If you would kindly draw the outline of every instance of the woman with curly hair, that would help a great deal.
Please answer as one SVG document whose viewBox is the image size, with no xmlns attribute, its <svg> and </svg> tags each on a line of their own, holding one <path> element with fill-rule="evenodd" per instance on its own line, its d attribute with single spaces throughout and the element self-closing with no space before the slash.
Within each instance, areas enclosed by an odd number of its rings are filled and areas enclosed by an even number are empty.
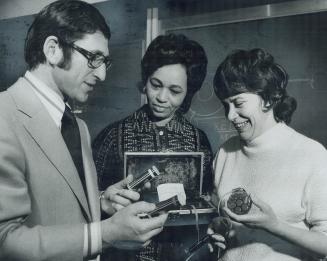
<svg viewBox="0 0 327 261">
<path fill-rule="evenodd" d="M 212 150 L 205 133 L 191 124 L 183 115 L 188 111 L 194 94 L 200 89 L 206 75 L 207 59 L 205 52 L 201 45 L 183 35 L 170 34 L 159 36 L 151 42 L 141 62 L 142 80 L 142 90 L 147 98 L 147 103 L 131 115 L 124 119 L 109 125 L 95 138 L 93 145 L 94 157 L 98 174 L 100 188 L 104 189 L 108 186 L 123 178 L 124 152 L 164 152 L 168 151 L 179 152 L 203 152 L 205 156 L 203 170 L 203 192 L 209 192 L 213 182 L 211 171 Z M 180 234 L 175 228 L 175 233 L 170 233 L 170 239 L 164 244 L 155 241 L 137 256 L 138 260 L 181 260 L 181 249 L 183 242 L 174 243 L 169 240 L 181 238 Z M 176 177 L 170 177 L 170 181 L 176 180 Z M 193 234 L 196 230 L 192 228 Z"/>
</svg>

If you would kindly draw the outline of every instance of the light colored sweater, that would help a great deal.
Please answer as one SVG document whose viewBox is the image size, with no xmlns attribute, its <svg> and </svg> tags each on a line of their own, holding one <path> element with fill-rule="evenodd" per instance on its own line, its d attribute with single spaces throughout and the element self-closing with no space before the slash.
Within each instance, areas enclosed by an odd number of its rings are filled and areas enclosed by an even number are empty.
<svg viewBox="0 0 327 261">
<path fill-rule="evenodd" d="M 230 138 L 221 148 L 216 156 L 214 163 L 215 175 L 215 187 L 218 198 L 235 188 L 240 187 L 255 195 L 271 206 L 277 216 L 291 225 L 308 230 L 310 229 L 327 233 L 327 153 L 325 148 L 317 142 L 304 136 L 282 123 L 278 124 L 255 139 L 250 144 L 246 145 L 237 137 Z M 238 247 L 228 249 L 226 253 L 221 260 L 226 261 L 277 261 L 310 260 L 306 255 L 304 250 L 261 229 L 251 229 L 240 224 L 234 223 L 238 241 Z"/>
</svg>

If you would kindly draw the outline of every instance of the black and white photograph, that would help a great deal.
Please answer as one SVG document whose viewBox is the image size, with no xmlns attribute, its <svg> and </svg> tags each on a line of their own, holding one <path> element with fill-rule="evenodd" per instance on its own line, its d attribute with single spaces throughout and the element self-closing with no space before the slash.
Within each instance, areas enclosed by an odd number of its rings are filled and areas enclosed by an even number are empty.
<svg viewBox="0 0 327 261">
<path fill-rule="evenodd" d="M 0 261 L 203 261 L 327 261 L 327 0 L 0 0 Z"/>
</svg>

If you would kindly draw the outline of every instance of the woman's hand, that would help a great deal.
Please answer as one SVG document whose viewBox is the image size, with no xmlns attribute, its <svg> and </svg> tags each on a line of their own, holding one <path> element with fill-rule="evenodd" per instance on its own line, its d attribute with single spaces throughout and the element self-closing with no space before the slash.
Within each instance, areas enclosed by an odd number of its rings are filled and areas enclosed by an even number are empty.
<svg viewBox="0 0 327 261">
<path fill-rule="evenodd" d="M 251 194 L 251 196 L 254 206 L 252 206 L 249 213 L 244 215 L 238 215 L 229 210 L 227 207 L 222 208 L 230 218 L 235 221 L 243 224 L 247 226 L 266 230 L 278 237 L 284 240 L 286 240 L 306 250 L 314 256 L 324 257 L 327 256 L 327 238 L 326 234 L 318 231 L 312 230 L 307 230 L 293 226 L 282 220 L 278 218 L 270 206 L 256 197 L 256 196 Z"/>
<path fill-rule="evenodd" d="M 232 242 L 234 242 L 235 232 L 232 227 L 232 224 L 229 218 L 220 216 L 213 219 L 207 230 L 207 234 L 210 236 L 210 240 L 208 245 L 209 247 L 210 252 L 214 252 L 214 246 L 218 247 L 219 249 L 224 250 L 228 247 L 230 247 Z"/>
<path fill-rule="evenodd" d="M 223 209 L 230 218 L 235 221 L 243 224 L 250 227 L 262 229 L 272 232 L 276 229 L 279 223 L 279 220 L 271 207 L 267 204 L 255 196 L 256 195 L 251 194 L 251 197 L 253 204 L 249 212 L 249 213 L 242 215 L 238 215 L 234 213 L 229 209 L 228 209 L 226 205 Z"/>
<path fill-rule="evenodd" d="M 102 211 L 103 211 L 109 215 L 112 215 L 119 210 L 131 204 L 136 201 L 140 199 L 140 194 L 137 192 L 130 190 L 126 189 L 128 183 L 129 183 L 133 180 L 133 176 L 129 175 L 123 180 L 115 184 L 110 186 L 104 191 L 102 193 L 100 197 L 101 203 L 101 207 Z"/>
<path fill-rule="evenodd" d="M 224 250 L 225 248 L 226 250 L 226 241 L 224 237 L 224 236 L 221 235 L 214 232 L 214 230 L 209 226 L 207 230 L 207 234 L 210 235 L 211 240 L 210 241 L 208 244 L 209 250 L 212 253 L 214 250 L 214 246 L 215 246 Z"/>
</svg>

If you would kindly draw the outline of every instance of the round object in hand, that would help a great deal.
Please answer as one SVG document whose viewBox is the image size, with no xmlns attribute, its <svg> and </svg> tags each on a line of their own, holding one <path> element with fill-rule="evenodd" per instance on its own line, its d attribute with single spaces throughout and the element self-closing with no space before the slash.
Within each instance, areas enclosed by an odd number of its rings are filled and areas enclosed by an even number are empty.
<svg viewBox="0 0 327 261">
<path fill-rule="evenodd" d="M 227 201 L 227 206 L 230 210 L 236 214 L 241 215 L 246 214 L 249 212 L 252 205 L 252 201 L 250 195 L 242 188 L 238 188 L 233 190 Z"/>
</svg>

